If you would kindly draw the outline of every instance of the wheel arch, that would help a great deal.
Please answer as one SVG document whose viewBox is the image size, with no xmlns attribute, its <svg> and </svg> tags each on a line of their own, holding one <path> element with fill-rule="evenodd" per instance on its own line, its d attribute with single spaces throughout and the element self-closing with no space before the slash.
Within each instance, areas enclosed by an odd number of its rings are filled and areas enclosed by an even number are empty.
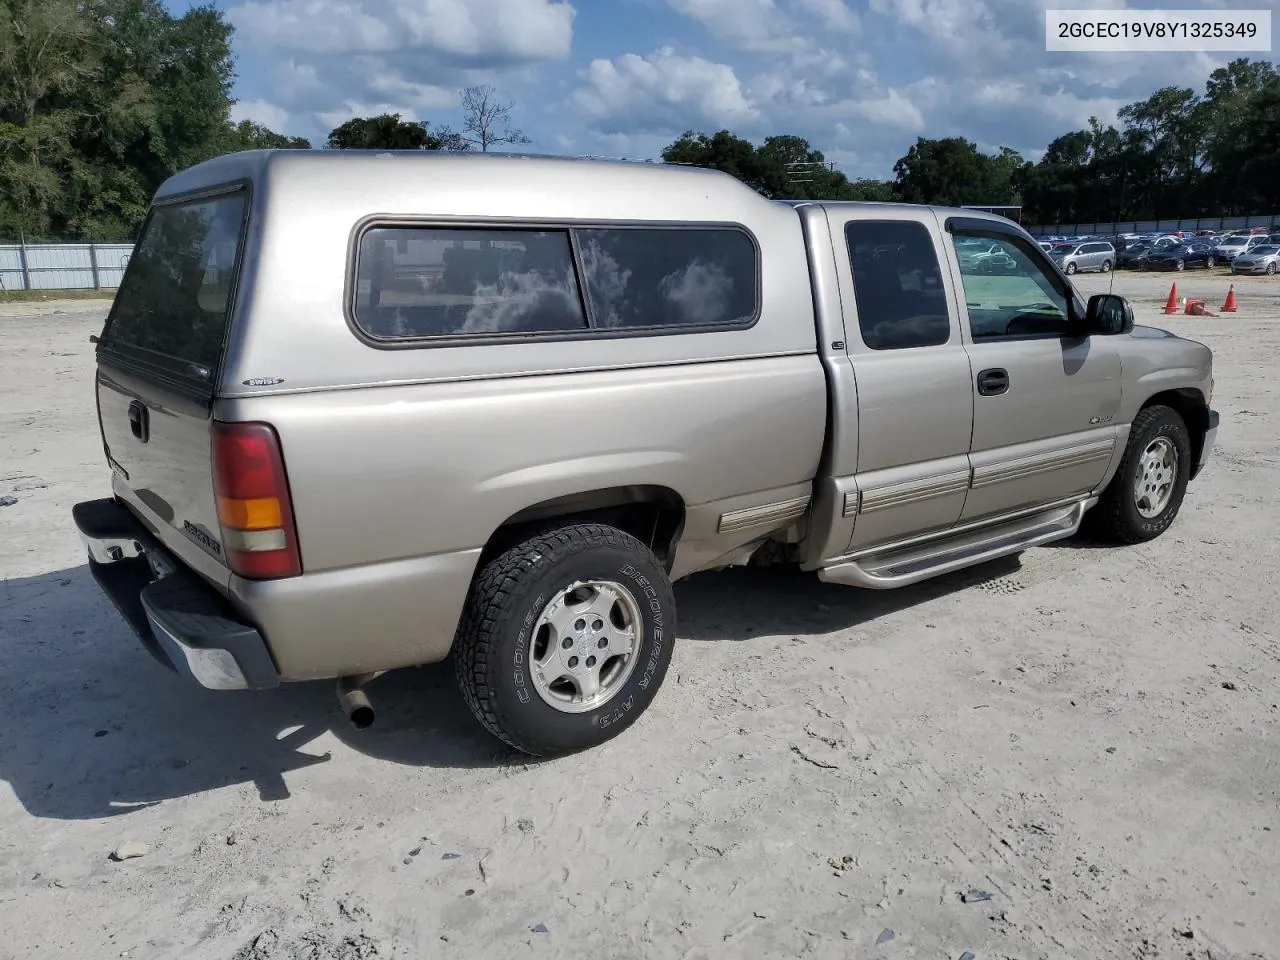
<svg viewBox="0 0 1280 960">
<path fill-rule="evenodd" d="M 649 484 L 632 484 L 586 490 L 560 496 L 527 506 L 509 517 L 493 531 L 483 549 L 476 569 L 481 569 L 491 559 L 510 547 L 542 530 L 572 523 L 600 523 L 615 527 L 635 537 L 651 549 L 666 569 L 670 568 L 685 521 L 685 502 L 683 497 L 671 487 Z"/>
<path fill-rule="evenodd" d="M 1140 410 L 1159 405 L 1168 406 L 1178 413 L 1187 427 L 1192 447 L 1192 478 L 1194 478 L 1209 426 L 1209 409 L 1207 400 L 1202 392 L 1195 388 L 1178 388 L 1159 392 L 1148 398 L 1142 405 Z"/>
</svg>

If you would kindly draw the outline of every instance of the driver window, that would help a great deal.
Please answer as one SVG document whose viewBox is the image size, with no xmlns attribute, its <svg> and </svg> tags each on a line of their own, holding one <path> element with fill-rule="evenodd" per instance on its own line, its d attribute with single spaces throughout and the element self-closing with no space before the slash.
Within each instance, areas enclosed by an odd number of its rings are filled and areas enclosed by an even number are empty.
<svg viewBox="0 0 1280 960">
<path fill-rule="evenodd" d="M 951 237 L 960 267 L 962 284 L 968 311 L 971 335 L 975 341 L 1003 338 L 1067 336 L 1071 327 L 1067 292 L 1020 238 L 998 233 L 986 234 L 956 230 Z"/>
</svg>

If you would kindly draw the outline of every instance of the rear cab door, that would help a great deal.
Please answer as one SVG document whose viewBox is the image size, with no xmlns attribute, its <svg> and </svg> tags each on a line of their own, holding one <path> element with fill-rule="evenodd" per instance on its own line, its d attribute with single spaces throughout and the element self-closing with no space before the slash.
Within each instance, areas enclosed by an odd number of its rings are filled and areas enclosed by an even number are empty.
<svg viewBox="0 0 1280 960">
<path fill-rule="evenodd" d="M 238 185 L 156 203 L 147 217 L 100 338 L 97 352 L 96 399 L 105 454 L 112 472 L 113 491 L 173 555 L 224 592 L 231 574 L 225 563 L 213 483 L 211 443 L 212 409 L 222 358 L 231 323 L 250 210 L 248 186 Z"/>
<path fill-rule="evenodd" d="M 952 215 L 945 220 L 949 264 L 963 298 L 964 335 L 974 386 L 971 462 L 973 482 L 960 520 L 977 521 L 1003 513 L 1084 497 L 1102 481 L 1118 445 L 1122 375 L 1120 356 L 1112 338 L 1080 336 L 1078 323 L 1086 306 L 1071 284 L 1036 245 L 1010 223 Z M 1013 263 L 1002 275 L 984 275 L 968 271 L 959 251 L 976 240 L 993 240 L 1001 244 Z"/>
<path fill-rule="evenodd" d="M 857 429 L 856 492 L 846 508 L 856 512 L 848 553 L 952 527 L 962 512 L 969 480 L 968 452 L 972 427 L 973 401 L 969 366 L 955 312 L 954 293 L 943 261 L 942 240 L 935 214 L 928 207 L 846 207 L 836 204 L 827 207 L 836 259 L 840 295 L 857 393 Z M 972 262 L 981 264 L 986 249 L 977 244 Z"/>
</svg>

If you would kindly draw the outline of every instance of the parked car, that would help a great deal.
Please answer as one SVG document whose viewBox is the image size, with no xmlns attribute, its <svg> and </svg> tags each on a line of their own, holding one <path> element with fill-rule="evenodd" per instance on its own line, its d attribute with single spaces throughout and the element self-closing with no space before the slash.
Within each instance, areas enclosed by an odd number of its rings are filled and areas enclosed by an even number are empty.
<svg viewBox="0 0 1280 960">
<path fill-rule="evenodd" d="M 1265 242 L 1267 238 L 1262 235 L 1233 235 L 1221 240 L 1214 245 L 1214 254 L 1216 259 L 1221 262 L 1230 263 L 1238 256 Z"/>
<path fill-rule="evenodd" d="M 1122 251 L 1118 252 L 1116 266 L 1120 268 L 1133 269 L 1145 269 L 1146 257 L 1156 250 L 1152 241 L 1139 241 L 1129 245 Z"/>
<path fill-rule="evenodd" d="M 1247 252 L 1239 255 L 1231 262 L 1231 269 L 1233 274 L 1257 274 L 1274 275 L 1280 267 L 1280 244 L 1267 244 L 1259 244 Z"/>
<path fill-rule="evenodd" d="M 1006 273 L 1015 268 L 1016 264 L 1001 244 L 980 238 L 975 240 L 958 240 L 955 246 L 961 268 L 979 273 Z"/>
<path fill-rule="evenodd" d="M 1173 236 L 1162 235 L 1158 237 L 1133 244 L 1117 255 L 1117 266 L 1126 268 L 1143 270 L 1150 269 L 1148 262 L 1150 255 L 1180 246 L 1182 242 Z"/>
<path fill-rule="evenodd" d="M 908 205 L 769 201 L 728 174 L 685 166 L 466 153 L 280 150 L 228 154 L 177 173 L 159 188 L 97 344 L 94 394 L 112 494 L 73 507 L 93 576 L 156 659 L 203 686 L 224 691 L 335 677 L 342 706 L 357 727 L 374 721 L 367 684 L 382 671 L 452 658 L 465 699 L 481 724 L 512 747 L 540 756 L 598 745 L 630 726 L 654 700 L 669 666 L 678 625 L 671 583 L 698 571 L 749 563 L 789 565 L 849 587 L 895 588 L 1072 535 L 1085 520 L 1116 543 L 1146 542 L 1167 531 L 1215 445 L 1212 356 L 1207 346 L 1139 326 L 1122 296 L 1084 297 L 1021 227 L 989 213 Z M 954 267 L 966 240 L 998 243 L 1018 269 L 997 278 Z"/>
<path fill-rule="evenodd" d="M 1113 268 L 1116 258 L 1115 248 L 1107 241 L 1090 241 L 1082 243 L 1060 244 L 1050 251 L 1050 255 L 1061 268 L 1068 274 L 1093 271 L 1108 272 Z"/>
<path fill-rule="evenodd" d="M 1213 268 L 1217 261 L 1213 247 L 1206 243 L 1190 242 L 1154 251 L 1145 258 L 1144 268 L 1151 270 L 1172 270 L 1181 271 L 1189 267 Z"/>
</svg>

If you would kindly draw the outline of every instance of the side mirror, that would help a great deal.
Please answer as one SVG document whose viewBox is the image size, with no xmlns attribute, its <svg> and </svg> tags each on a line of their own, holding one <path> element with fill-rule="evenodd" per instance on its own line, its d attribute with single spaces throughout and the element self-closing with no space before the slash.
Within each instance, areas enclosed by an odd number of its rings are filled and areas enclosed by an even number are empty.
<svg viewBox="0 0 1280 960">
<path fill-rule="evenodd" d="M 1111 294 L 1096 294 L 1088 300 L 1085 322 L 1086 332 L 1091 335 L 1117 335 L 1128 334 L 1134 329 L 1135 321 L 1132 306 L 1124 297 Z"/>
</svg>

